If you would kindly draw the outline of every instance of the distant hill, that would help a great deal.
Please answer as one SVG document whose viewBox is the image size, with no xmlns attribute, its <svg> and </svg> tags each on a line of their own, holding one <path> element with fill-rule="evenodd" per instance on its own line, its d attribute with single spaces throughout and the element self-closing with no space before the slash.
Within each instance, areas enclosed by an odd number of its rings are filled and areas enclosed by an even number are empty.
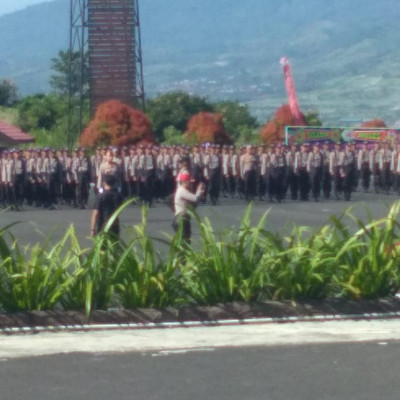
<svg viewBox="0 0 400 400">
<path fill-rule="evenodd" d="M 229 0 L 142 0 L 140 4 L 145 80 L 145 88 L 148 96 L 174 89 L 180 89 L 218 99 L 235 99 L 248 103 L 260 120 L 264 120 L 280 105 L 286 101 L 281 68 L 278 63 L 281 56 L 288 56 L 292 65 L 302 111 L 313 109 L 319 111 L 324 123 L 342 125 L 349 122 L 339 120 L 382 118 L 390 124 L 400 119 L 400 72 L 398 68 L 400 58 L 398 21 L 400 16 L 397 0 L 248 0 L 242 3 Z M 23 94 L 49 91 L 50 60 L 59 50 L 68 48 L 69 32 L 69 0 L 57 0 L 39 5 L 0 18 L 0 76 L 13 78 Z"/>
</svg>

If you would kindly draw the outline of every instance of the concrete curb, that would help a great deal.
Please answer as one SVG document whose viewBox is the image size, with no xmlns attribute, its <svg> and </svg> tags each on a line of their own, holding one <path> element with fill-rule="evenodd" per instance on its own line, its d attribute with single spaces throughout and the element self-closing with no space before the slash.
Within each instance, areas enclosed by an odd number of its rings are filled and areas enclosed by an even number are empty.
<svg viewBox="0 0 400 400">
<path fill-rule="evenodd" d="M 194 321 L 172 322 L 148 323 L 132 323 L 110 324 L 90 324 L 68 325 L 46 326 L 4 328 L 0 329 L 0 335 L 26 334 L 30 334 L 54 332 L 87 332 L 104 331 L 127 330 L 139 330 L 162 329 L 205 327 L 214 327 L 244 325 L 251 325 L 275 323 L 317 322 L 360 320 L 368 320 L 393 319 L 400 318 L 400 312 L 389 312 L 385 313 L 342 314 L 326 315 L 321 315 L 294 317 L 281 317 L 277 318 L 273 317 L 259 318 L 235 319 L 224 319 L 212 321 Z"/>
</svg>

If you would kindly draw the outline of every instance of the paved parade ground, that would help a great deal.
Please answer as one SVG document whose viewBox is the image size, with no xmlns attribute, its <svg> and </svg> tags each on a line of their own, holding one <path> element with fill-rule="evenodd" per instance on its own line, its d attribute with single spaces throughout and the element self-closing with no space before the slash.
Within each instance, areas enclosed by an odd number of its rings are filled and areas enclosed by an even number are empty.
<svg viewBox="0 0 400 400">
<path fill-rule="evenodd" d="M 319 227 L 326 223 L 331 215 L 339 216 L 351 206 L 353 214 L 366 220 L 369 211 L 374 218 L 380 218 L 386 215 L 388 209 L 399 197 L 394 194 L 382 194 L 355 192 L 350 202 L 333 200 L 316 202 L 312 201 L 303 202 L 290 200 L 271 204 L 267 202 L 255 201 L 253 205 L 252 216 L 252 221 L 256 224 L 264 213 L 269 209 L 270 211 L 267 219 L 266 228 L 273 231 L 286 232 L 295 224 L 304 226 Z M 15 226 L 11 230 L 21 244 L 32 244 L 44 241 L 44 237 L 51 233 L 54 241 L 60 239 L 70 225 L 74 224 L 77 233 L 83 245 L 90 245 L 89 232 L 89 222 L 91 210 L 84 210 L 65 207 L 60 210 L 51 210 L 28 207 L 22 212 L 4 211 L 1 215 L 1 227 L 17 221 L 22 222 Z M 247 205 L 243 199 L 237 199 L 221 198 L 220 205 L 214 206 L 208 204 L 199 206 L 197 210 L 202 217 L 208 217 L 216 231 L 221 233 L 227 228 L 238 227 Z M 149 209 L 147 229 L 149 235 L 158 238 L 165 238 L 173 233 L 171 225 L 174 213 L 164 204 L 156 203 L 154 207 Z M 141 222 L 142 212 L 138 204 L 127 208 L 123 213 L 121 220 L 123 227 L 123 237 L 128 237 L 127 229 Z M 196 242 L 197 232 L 196 225 L 193 229 L 193 241 Z"/>
</svg>

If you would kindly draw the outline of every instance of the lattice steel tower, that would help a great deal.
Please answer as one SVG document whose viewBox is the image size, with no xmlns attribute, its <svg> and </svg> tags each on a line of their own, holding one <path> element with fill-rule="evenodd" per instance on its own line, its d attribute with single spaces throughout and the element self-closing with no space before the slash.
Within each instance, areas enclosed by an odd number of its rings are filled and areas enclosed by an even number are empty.
<svg viewBox="0 0 400 400">
<path fill-rule="evenodd" d="M 84 83 L 85 67 L 88 72 L 90 112 L 92 117 L 100 103 L 112 99 L 117 99 L 134 107 L 144 109 L 145 94 L 144 90 L 139 8 L 139 0 L 71 0 L 70 31 L 70 55 L 79 54 L 79 80 L 81 84 L 79 93 L 73 93 L 70 85 L 70 114 L 76 115 L 77 103 L 79 110 L 79 134 L 82 129 L 82 117 L 83 97 L 85 92 Z M 74 62 L 70 62 L 71 68 Z"/>
</svg>

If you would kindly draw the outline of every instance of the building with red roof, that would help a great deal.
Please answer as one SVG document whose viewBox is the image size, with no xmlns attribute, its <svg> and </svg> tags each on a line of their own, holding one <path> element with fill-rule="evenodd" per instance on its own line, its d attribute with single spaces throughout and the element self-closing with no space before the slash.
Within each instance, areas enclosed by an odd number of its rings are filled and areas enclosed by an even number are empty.
<svg viewBox="0 0 400 400">
<path fill-rule="evenodd" d="M 18 127 L 11 124 L 3 120 L 0 120 L 0 147 L 8 147 L 17 146 L 21 144 L 34 142 L 35 139 L 31 136 L 24 132 Z"/>
</svg>

